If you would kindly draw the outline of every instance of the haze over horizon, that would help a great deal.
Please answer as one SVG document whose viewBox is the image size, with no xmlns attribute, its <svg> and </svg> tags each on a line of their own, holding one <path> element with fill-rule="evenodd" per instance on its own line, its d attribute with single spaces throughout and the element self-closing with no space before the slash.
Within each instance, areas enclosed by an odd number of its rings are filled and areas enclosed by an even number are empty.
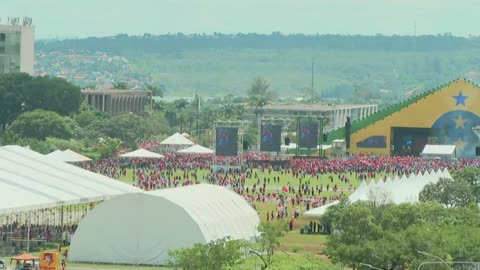
<svg viewBox="0 0 480 270">
<path fill-rule="evenodd" d="M 7 17 L 32 17 L 37 39 L 66 38 L 80 38 L 94 36 L 110 36 L 122 33 L 132 35 L 176 33 L 259 33 L 268 34 L 272 32 L 314 34 L 373 35 L 377 34 L 390 35 L 413 35 L 416 27 L 416 35 L 450 33 L 456 36 L 480 35 L 480 31 L 477 26 L 480 22 L 480 0 L 462 0 L 458 1 L 444 0 L 439 1 L 429 0 L 416 1 L 412 0 L 341 0 L 337 1 L 319 0 L 287 1 L 267 0 L 260 1 L 252 0 L 233 1 L 229 0 L 147 0 L 127 1 L 120 3 L 114 0 L 85 0 L 76 2 L 61 0 L 4 0 L 0 13 L 1 23 L 7 23 Z"/>
</svg>

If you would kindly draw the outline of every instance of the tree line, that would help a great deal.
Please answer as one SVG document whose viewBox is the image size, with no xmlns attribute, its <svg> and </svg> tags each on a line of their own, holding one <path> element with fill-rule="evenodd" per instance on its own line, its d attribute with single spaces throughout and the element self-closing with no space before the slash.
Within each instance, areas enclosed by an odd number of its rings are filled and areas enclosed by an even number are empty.
<svg viewBox="0 0 480 270">
<path fill-rule="evenodd" d="M 388 202 L 388 197 L 374 196 L 368 201 L 350 204 L 345 200 L 340 203 L 329 208 L 326 213 L 321 219 L 321 223 L 330 235 L 327 242 L 327 253 L 333 261 L 354 269 L 361 269 L 366 264 L 382 269 L 394 270 L 415 269 L 423 262 L 444 260 L 443 265 L 435 265 L 435 268 L 423 268 L 427 269 L 447 269 L 445 265 L 456 261 L 480 262 L 480 250 L 478 246 L 480 242 L 480 214 L 478 203 L 480 196 L 479 192 L 480 168 L 467 168 L 453 172 L 453 179 L 441 179 L 436 183 L 428 184 L 420 194 L 420 203 L 413 204 L 407 203 L 396 205 Z M 472 269 L 470 268 L 454 268 L 458 269 Z"/>
<path fill-rule="evenodd" d="M 146 34 L 139 36 L 132 36 L 124 34 L 108 37 L 91 37 L 79 39 L 51 40 L 41 40 L 36 42 L 36 49 L 47 51 L 62 51 L 66 52 L 70 50 L 83 51 L 103 51 L 111 53 L 129 52 L 134 53 L 161 53 L 167 51 L 218 49 L 286 49 L 305 48 L 345 50 L 388 51 L 430 51 L 434 50 L 445 51 L 452 51 L 466 49 L 480 49 L 480 37 L 457 37 L 447 33 L 439 35 L 405 36 L 395 35 L 391 36 L 377 35 L 372 36 L 358 35 L 326 35 L 284 34 L 275 32 L 271 34 L 242 33 L 236 34 L 228 34 L 216 33 L 212 35 L 202 34 L 194 34 L 188 35 L 180 33 L 158 35 Z"/>
<path fill-rule="evenodd" d="M 231 95 L 207 101 L 198 96 L 191 101 L 181 99 L 170 102 L 159 100 L 154 102 L 153 111 L 140 115 L 128 113 L 113 115 L 98 111 L 81 100 L 80 88 L 62 79 L 45 77 L 35 77 L 25 74 L 2 74 L 0 78 L 0 144 L 13 144 L 28 146 L 34 150 L 45 154 L 58 149 L 63 150 L 68 148 L 82 153 L 94 159 L 109 157 L 121 146 L 132 149 L 136 148 L 138 143 L 145 140 L 160 141 L 175 132 L 189 132 L 198 143 L 208 147 L 213 144 L 213 131 L 215 120 L 242 120 L 250 107 L 258 117 L 263 113 L 263 107 L 273 99 L 274 95 L 266 81 L 261 78 L 255 78 L 249 88 L 249 97 L 236 97 Z M 256 122 L 252 122 L 251 126 L 245 130 L 244 138 L 252 145 L 256 144 L 258 133 Z"/>
</svg>

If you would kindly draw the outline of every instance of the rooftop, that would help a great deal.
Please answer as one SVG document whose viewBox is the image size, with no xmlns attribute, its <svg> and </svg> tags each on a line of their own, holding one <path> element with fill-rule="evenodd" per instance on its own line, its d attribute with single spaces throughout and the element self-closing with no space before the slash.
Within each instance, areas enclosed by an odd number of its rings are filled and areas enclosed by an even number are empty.
<svg viewBox="0 0 480 270">
<path fill-rule="evenodd" d="M 113 89 L 82 89 L 81 92 L 83 94 L 94 94 L 113 95 L 137 95 L 146 96 L 150 95 L 151 92 L 146 90 L 133 90 Z"/>
<path fill-rule="evenodd" d="M 263 108 L 266 110 L 279 110 L 302 111 L 329 111 L 339 109 L 343 109 L 364 108 L 374 106 L 378 106 L 374 104 L 308 104 L 294 103 L 292 104 L 275 104 L 267 105 Z"/>
</svg>

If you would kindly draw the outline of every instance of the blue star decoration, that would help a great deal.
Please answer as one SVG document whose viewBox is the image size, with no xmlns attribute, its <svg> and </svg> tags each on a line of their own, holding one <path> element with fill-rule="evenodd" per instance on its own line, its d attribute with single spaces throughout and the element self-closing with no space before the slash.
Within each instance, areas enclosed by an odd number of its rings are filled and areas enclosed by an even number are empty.
<svg viewBox="0 0 480 270">
<path fill-rule="evenodd" d="M 465 101 L 468 97 L 469 96 L 464 96 L 460 90 L 459 95 L 455 96 L 452 97 L 456 100 L 456 106 L 461 105 L 466 106 Z"/>
</svg>

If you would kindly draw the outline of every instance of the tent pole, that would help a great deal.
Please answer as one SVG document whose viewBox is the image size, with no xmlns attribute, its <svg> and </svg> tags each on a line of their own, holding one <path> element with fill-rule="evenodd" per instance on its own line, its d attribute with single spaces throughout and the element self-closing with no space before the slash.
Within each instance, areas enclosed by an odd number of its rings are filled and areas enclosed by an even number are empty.
<svg viewBox="0 0 480 270">
<path fill-rule="evenodd" d="M 30 210 L 27 218 L 27 253 L 31 252 L 30 251 L 30 234 L 31 218 L 31 212 Z"/>
<path fill-rule="evenodd" d="M 64 222 L 64 207 L 62 204 L 61 209 L 61 215 L 60 219 L 61 218 L 60 222 L 61 228 L 63 228 Z"/>
</svg>

